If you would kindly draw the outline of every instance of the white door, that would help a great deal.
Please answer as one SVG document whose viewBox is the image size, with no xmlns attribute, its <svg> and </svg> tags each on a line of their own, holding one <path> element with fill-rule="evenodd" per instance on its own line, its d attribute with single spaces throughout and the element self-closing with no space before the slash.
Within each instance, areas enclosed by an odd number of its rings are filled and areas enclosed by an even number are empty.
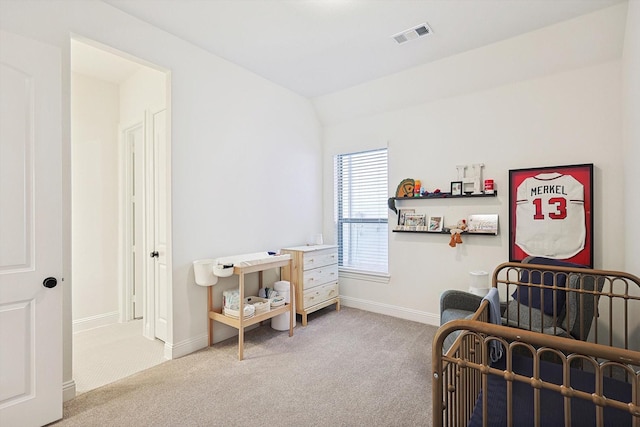
<svg viewBox="0 0 640 427">
<path fill-rule="evenodd" d="M 170 173 L 168 168 L 166 108 L 151 113 L 153 148 L 153 180 L 154 186 L 153 195 L 153 224 L 154 254 L 157 253 L 153 267 L 154 291 L 155 337 L 163 341 L 167 342 L 168 316 L 168 284 L 170 272 L 168 266 L 169 258 L 168 227 L 168 197 Z"/>
<path fill-rule="evenodd" d="M 61 54 L 58 48 L 0 30 L 0 426 L 39 426 L 62 418 L 62 256 L 61 109 Z"/>
</svg>

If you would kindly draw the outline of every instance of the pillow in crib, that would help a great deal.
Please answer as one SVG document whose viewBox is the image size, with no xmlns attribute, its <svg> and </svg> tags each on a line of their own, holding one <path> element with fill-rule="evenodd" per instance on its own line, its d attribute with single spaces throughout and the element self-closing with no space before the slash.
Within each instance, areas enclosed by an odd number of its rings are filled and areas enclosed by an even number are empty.
<svg viewBox="0 0 640 427">
<path fill-rule="evenodd" d="M 555 311 L 557 317 L 563 312 L 566 300 L 566 292 L 552 289 L 544 289 L 544 287 L 553 287 L 555 278 L 557 287 L 565 288 L 567 281 L 568 273 L 558 273 L 523 269 L 520 273 L 520 281 L 523 285 L 518 286 L 512 295 L 513 298 L 521 304 L 527 306 L 540 310 L 545 314 L 553 317 Z M 532 264 L 583 268 L 586 266 L 542 257 L 527 257 L 522 263 Z M 527 283 L 538 285 L 542 284 L 543 288 L 526 286 Z M 554 301 L 554 292 L 557 294 Z"/>
</svg>

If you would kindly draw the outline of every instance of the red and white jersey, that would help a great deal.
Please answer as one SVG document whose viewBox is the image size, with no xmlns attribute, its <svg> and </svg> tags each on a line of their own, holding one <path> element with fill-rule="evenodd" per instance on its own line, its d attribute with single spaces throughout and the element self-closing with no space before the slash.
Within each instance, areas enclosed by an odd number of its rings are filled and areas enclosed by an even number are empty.
<svg viewBox="0 0 640 427">
<path fill-rule="evenodd" d="M 517 188 L 516 203 L 516 228 L 515 243 L 529 255 L 542 256 L 559 259 L 564 259 L 572 257 L 584 249 L 586 234 L 584 199 L 584 186 L 572 176 L 555 173 L 542 173 L 524 180 Z"/>
</svg>

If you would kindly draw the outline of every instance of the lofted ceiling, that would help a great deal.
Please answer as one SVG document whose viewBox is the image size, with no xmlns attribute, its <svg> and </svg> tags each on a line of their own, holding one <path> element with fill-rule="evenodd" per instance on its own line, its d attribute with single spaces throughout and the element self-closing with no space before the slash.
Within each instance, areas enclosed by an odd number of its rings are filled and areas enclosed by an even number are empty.
<svg viewBox="0 0 640 427">
<path fill-rule="evenodd" d="M 626 1 L 622 0 L 102 0 L 119 9 L 306 97 L 313 98 L 338 91 L 423 64 L 493 43 Z M 433 31 L 430 35 L 398 45 L 391 36 L 426 22 Z"/>
</svg>

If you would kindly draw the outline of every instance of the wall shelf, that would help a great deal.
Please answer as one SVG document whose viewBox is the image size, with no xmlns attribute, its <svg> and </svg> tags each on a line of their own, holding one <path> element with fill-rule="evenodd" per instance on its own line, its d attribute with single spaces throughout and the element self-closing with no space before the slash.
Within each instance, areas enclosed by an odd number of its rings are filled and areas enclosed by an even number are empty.
<svg viewBox="0 0 640 427">
<path fill-rule="evenodd" d="M 413 230 L 397 230 L 395 229 L 391 231 L 393 232 L 402 233 L 412 233 L 435 234 L 443 234 L 450 235 L 450 231 L 449 230 L 445 230 L 438 232 L 431 231 Z M 469 232 L 465 232 L 467 231 L 460 233 L 465 236 L 470 235 L 496 236 L 498 234 L 496 233 L 491 233 Z"/>
<path fill-rule="evenodd" d="M 411 197 L 392 197 L 388 199 L 388 208 L 397 213 L 396 201 L 405 201 L 428 200 L 453 199 L 468 198 L 491 197 L 497 197 L 497 190 L 492 194 L 488 194 L 484 193 L 478 194 L 473 194 L 453 195 L 449 193 L 443 193 L 431 194 L 427 196 Z M 474 233 L 477 234 L 482 234 L 480 233 Z"/>
</svg>

